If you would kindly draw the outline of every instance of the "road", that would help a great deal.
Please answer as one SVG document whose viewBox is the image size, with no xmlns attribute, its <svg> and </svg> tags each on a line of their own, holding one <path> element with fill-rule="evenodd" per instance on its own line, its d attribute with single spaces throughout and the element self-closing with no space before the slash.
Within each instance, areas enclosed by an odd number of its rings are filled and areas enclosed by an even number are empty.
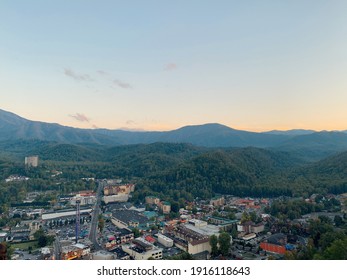
<svg viewBox="0 0 347 280">
<path fill-rule="evenodd" d="M 96 196 L 97 198 L 96 203 L 94 207 L 92 216 L 90 232 L 89 233 L 89 238 L 92 243 L 93 243 L 94 249 L 95 250 L 101 250 L 102 248 L 97 241 L 97 233 L 98 217 L 101 212 L 100 210 L 101 200 L 102 195 L 101 194 L 103 189 L 104 183 L 101 181 L 98 182 L 98 187 L 96 192 Z"/>
<path fill-rule="evenodd" d="M 58 235 L 58 233 L 55 238 L 54 245 L 54 259 L 56 260 L 60 260 L 61 258 L 61 248 L 60 239 Z"/>
</svg>

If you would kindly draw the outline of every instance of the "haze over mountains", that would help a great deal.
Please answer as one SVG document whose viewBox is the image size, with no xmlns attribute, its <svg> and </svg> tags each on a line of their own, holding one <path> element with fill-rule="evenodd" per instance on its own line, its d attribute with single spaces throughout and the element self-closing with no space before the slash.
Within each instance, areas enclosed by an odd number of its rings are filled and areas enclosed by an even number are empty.
<svg viewBox="0 0 347 280">
<path fill-rule="evenodd" d="M 312 130 L 307 130 L 297 129 L 286 131 L 272 131 L 260 133 L 238 130 L 216 123 L 186 126 L 175 130 L 162 132 L 154 131 L 133 131 L 101 129 L 83 129 L 68 127 L 53 123 L 49 123 L 27 120 L 13 113 L 2 110 L 0 110 L 0 141 L 15 140 L 35 140 L 54 141 L 60 143 L 81 143 L 98 144 L 112 146 L 118 145 L 141 144 L 146 144 L 158 142 L 175 143 L 189 143 L 197 146 L 208 147 L 248 147 L 269 148 L 282 151 L 287 151 L 303 153 L 311 157 L 319 159 L 337 152 L 341 152 L 347 150 L 347 133 L 344 131 L 326 131 L 316 132 Z"/>
</svg>

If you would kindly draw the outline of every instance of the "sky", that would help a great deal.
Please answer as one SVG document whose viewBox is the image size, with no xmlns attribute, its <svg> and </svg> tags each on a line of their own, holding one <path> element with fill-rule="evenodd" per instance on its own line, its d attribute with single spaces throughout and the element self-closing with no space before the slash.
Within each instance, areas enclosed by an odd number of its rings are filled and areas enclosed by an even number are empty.
<svg viewBox="0 0 347 280">
<path fill-rule="evenodd" d="M 171 130 L 187 125 L 210 123 L 220 123 L 233 128 L 253 131 L 284 130 L 297 128 L 321 130 L 347 130 L 347 1 L 294 0 L 290 1 L 176 0 L 117 1 L 105 0 L 41 0 L 1 0 L 0 5 L 0 109 L 12 112 L 28 119 L 84 128 L 118 128 L 152 130 Z"/>
</svg>

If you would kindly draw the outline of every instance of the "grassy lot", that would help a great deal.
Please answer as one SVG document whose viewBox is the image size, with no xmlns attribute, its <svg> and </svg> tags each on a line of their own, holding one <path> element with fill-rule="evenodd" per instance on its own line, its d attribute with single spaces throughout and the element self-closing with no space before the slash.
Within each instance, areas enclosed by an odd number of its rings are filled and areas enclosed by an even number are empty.
<svg viewBox="0 0 347 280">
<path fill-rule="evenodd" d="M 31 246 L 33 251 L 34 249 L 38 248 L 38 241 L 32 241 L 30 242 L 20 243 L 16 243 L 12 244 L 12 247 L 16 249 L 24 250 L 28 251 L 30 246 Z"/>
</svg>

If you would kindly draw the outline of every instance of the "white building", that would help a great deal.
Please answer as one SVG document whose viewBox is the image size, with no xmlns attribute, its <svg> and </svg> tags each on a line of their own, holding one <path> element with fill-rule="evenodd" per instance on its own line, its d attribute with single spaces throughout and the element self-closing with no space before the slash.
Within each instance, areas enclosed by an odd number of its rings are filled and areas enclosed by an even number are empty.
<svg viewBox="0 0 347 280">
<path fill-rule="evenodd" d="M 207 226 L 207 222 L 205 221 L 200 220 L 196 219 L 191 219 L 190 221 L 189 219 L 189 224 L 190 224 L 197 228 L 202 228 Z"/>
<path fill-rule="evenodd" d="M 158 242 L 166 247 L 172 247 L 174 244 L 173 240 L 162 234 L 158 233 Z"/>
<path fill-rule="evenodd" d="M 116 194 L 118 195 L 113 195 L 103 196 L 103 200 L 105 203 L 106 204 L 114 202 L 127 202 L 129 197 L 129 195 L 127 194 Z"/>
<path fill-rule="evenodd" d="M 25 165 L 28 167 L 37 167 L 38 165 L 38 161 L 39 157 L 37 156 L 28 156 L 30 157 L 25 157 Z"/>
<path fill-rule="evenodd" d="M 29 178 L 24 176 L 14 175 L 10 175 L 9 177 L 5 179 L 6 184 L 8 182 L 21 181 L 25 181 L 29 180 Z"/>
<path fill-rule="evenodd" d="M 65 217 L 74 216 L 76 215 L 76 211 L 67 211 L 65 212 L 61 212 L 47 213 L 43 213 L 42 216 L 42 220 L 44 221 L 48 220 L 61 218 Z M 91 213 L 92 211 L 92 209 L 90 208 L 88 209 L 81 209 L 80 212 L 81 215 L 87 213 Z"/>
<path fill-rule="evenodd" d="M 83 196 L 79 194 L 75 195 L 77 196 L 71 198 L 70 203 L 70 204 L 75 206 L 76 205 L 76 201 L 80 200 L 80 204 L 81 206 L 88 205 L 92 205 L 96 203 L 96 196 L 92 195 L 88 196 Z"/>
</svg>

